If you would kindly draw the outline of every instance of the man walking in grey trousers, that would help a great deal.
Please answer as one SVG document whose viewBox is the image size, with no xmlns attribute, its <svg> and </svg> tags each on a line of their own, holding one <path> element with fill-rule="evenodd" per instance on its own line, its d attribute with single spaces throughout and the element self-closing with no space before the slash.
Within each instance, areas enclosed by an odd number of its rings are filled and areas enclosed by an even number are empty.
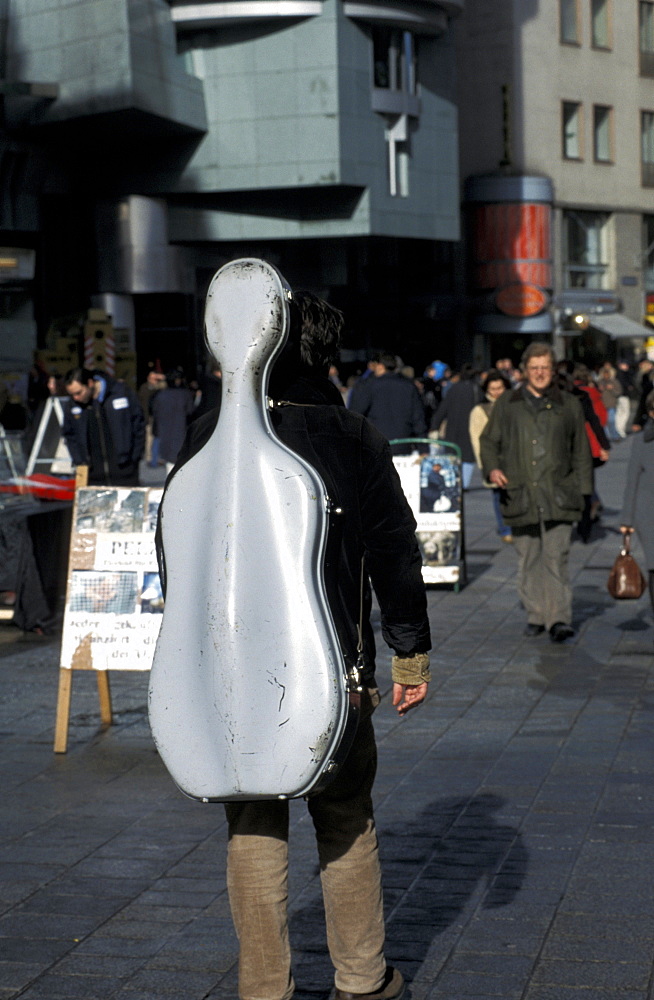
<svg viewBox="0 0 654 1000">
<path fill-rule="evenodd" d="M 572 625 L 572 597 L 568 569 L 572 524 L 579 519 L 584 507 L 584 495 L 592 494 L 592 458 L 585 430 L 583 411 L 577 399 L 554 384 L 554 354 L 549 344 L 533 342 L 525 350 L 521 363 L 524 379 L 522 385 L 500 397 L 481 436 L 480 449 L 485 479 L 501 490 L 500 503 L 504 521 L 511 526 L 518 559 L 518 593 L 529 618 L 524 634 L 534 636 L 548 630 L 552 641 L 561 642 L 575 634 Z"/>
</svg>

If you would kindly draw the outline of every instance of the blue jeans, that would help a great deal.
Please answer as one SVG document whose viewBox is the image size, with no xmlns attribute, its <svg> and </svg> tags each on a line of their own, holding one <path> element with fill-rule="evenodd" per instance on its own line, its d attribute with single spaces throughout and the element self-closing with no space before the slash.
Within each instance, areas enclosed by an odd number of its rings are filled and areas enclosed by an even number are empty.
<svg viewBox="0 0 654 1000">
<path fill-rule="evenodd" d="M 512 533 L 512 529 L 506 525 L 503 519 L 500 503 L 500 490 L 495 488 L 491 490 L 492 496 L 493 507 L 495 515 L 498 532 L 502 537 L 510 536 Z"/>
<path fill-rule="evenodd" d="M 620 436 L 618 433 L 615 422 L 616 412 L 616 408 L 611 408 L 607 410 L 608 419 L 607 422 L 607 437 L 612 441 L 620 440 Z"/>
<path fill-rule="evenodd" d="M 462 487 L 465 491 L 469 488 L 473 473 L 476 466 L 476 462 L 467 462 L 463 461 L 461 465 Z"/>
</svg>

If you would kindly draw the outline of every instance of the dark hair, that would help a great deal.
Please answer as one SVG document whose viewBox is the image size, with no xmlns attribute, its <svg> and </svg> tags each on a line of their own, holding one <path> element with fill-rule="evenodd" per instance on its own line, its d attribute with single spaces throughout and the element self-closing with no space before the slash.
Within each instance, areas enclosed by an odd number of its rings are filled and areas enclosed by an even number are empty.
<svg viewBox="0 0 654 1000">
<path fill-rule="evenodd" d="M 384 351 L 379 353 L 376 359 L 377 363 L 381 364 L 389 371 L 395 371 L 397 364 L 396 356 L 388 352 Z"/>
<path fill-rule="evenodd" d="M 460 380 L 464 381 L 471 380 L 476 377 L 477 371 L 471 363 L 465 362 L 461 368 L 459 374 Z"/>
<path fill-rule="evenodd" d="M 590 375 L 588 367 L 582 363 L 577 363 L 574 367 L 572 374 L 573 379 L 580 382 L 585 385 L 588 385 L 590 380 Z"/>
<path fill-rule="evenodd" d="M 486 393 L 491 382 L 500 381 L 503 383 L 505 389 L 507 390 L 511 388 L 511 382 L 499 369 L 490 369 L 487 373 L 482 383 L 482 391 Z"/>
<path fill-rule="evenodd" d="M 290 341 L 299 344 L 300 359 L 303 366 L 320 370 L 326 369 L 337 359 L 344 321 L 342 312 L 311 292 L 302 290 L 293 293 L 291 304 L 291 318 Z"/>
<path fill-rule="evenodd" d="M 64 377 L 64 386 L 68 386 L 74 382 L 78 382 L 83 385 L 87 385 L 90 380 L 93 380 L 93 372 L 83 367 L 77 367 L 69 370 Z"/>
</svg>

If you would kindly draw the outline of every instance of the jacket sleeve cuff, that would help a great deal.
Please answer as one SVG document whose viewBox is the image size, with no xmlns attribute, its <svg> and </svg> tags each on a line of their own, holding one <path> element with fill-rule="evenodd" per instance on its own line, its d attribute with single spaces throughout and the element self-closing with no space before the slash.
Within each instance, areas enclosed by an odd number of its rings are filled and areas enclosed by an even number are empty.
<svg viewBox="0 0 654 1000">
<path fill-rule="evenodd" d="M 429 657 L 427 653 L 418 653 L 407 657 L 393 656 L 392 661 L 392 682 L 404 685 L 418 685 L 423 683 L 427 683 L 431 680 L 431 676 L 429 668 Z"/>
</svg>

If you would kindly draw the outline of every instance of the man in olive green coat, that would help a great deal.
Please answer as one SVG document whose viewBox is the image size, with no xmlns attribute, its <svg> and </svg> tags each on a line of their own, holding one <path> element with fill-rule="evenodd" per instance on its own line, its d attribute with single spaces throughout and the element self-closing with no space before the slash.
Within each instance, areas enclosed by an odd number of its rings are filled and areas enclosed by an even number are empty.
<svg viewBox="0 0 654 1000">
<path fill-rule="evenodd" d="M 534 342 L 527 347 L 522 358 L 523 383 L 513 391 L 505 393 L 496 403 L 479 441 L 484 477 L 501 490 L 500 501 L 503 518 L 511 528 L 519 560 L 518 593 L 529 618 L 524 634 L 534 636 L 548 630 L 552 641 L 561 642 L 575 634 L 572 625 L 572 597 L 568 568 L 572 524 L 579 520 L 584 507 L 584 495 L 592 494 L 592 458 L 585 430 L 583 411 L 577 399 L 554 384 L 554 354 L 549 344 Z"/>
</svg>

